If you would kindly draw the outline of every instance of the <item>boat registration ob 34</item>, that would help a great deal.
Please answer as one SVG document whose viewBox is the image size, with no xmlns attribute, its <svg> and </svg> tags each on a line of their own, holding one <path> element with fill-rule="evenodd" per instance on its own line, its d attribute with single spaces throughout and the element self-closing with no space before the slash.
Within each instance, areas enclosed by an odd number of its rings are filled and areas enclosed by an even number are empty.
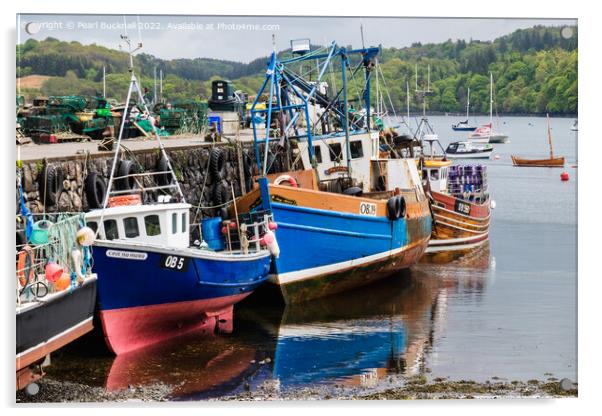
<svg viewBox="0 0 602 416">
<path fill-rule="evenodd" d="M 89 226 L 95 228 L 98 238 L 94 245 L 94 267 L 102 278 L 98 280 L 98 309 L 107 343 L 114 353 L 121 354 L 192 331 L 227 332 L 232 331 L 233 305 L 251 293 L 267 279 L 271 258 L 269 249 L 260 243 L 269 231 L 271 216 L 269 212 L 258 210 L 251 216 L 244 213 L 233 222 L 236 233 L 247 243 L 235 248 L 231 243 L 224 249 L 213 250 L 200 246 L 190 245 L 189 226 L 189 212 L 191 205 L 186 202 L 156 128 L 154 133 L 165 170 L 158 172 L 138 173 L 132 160 L 120 160 L 121 141 L 126 120 L 135 105 L 131 105 L 124 111 L 103 208 L 89 212 L 86 216 Z M 131 80 L 126 102 L 130 104 L 130 98 L 137 99 L 142 111 L 148 111 L 133 71 L 130 66 Z"/>
<path fill-rule="evenodd" d="M 251 108 L 256 158 L 262 176 L 260 186 L 237 201 L 239 209 L 246 210 L 268 204 L 278 225 L 278 240 L 282 254 L 273 263 L 270 282 L 278 287 L 287 303 L 301 302 L 358 287 L 413 265 L 424 254 L 431 232 L 431 220 L 427 199 L 422 189 L 415 159 L 379 158 L 379 132 L 371 127 L 370 89 L 378 48 L 347 49 L 333 44 L 284 61 L 272 54 L 263 84 Z M 347 77 L 353 77 L 362 69 L 363 110 L 349 107 Z M 268 174 L 280 151 L 290 145 L 297 160 L 278 172 Z M 323 75 L 329 70 L 341 71 L 342 89 L 329 93 Z M 312 81 L 308 81 L 306 72 L 293 70 L 305 60 L 311 61 Z M 266 109 L 258 107 L 258 99 L 267 95 Z M 265 117 L 266 122 L 257 123 Z"/>
</svg>

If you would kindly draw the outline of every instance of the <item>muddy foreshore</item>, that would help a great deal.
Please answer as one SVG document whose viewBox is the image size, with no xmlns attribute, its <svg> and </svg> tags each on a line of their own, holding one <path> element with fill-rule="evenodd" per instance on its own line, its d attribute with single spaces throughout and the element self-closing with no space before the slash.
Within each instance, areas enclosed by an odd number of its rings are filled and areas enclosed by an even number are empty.
<svg viewBox="0 0 602 416">
<path fill-rule="evenodd" d="M 255 390 L 233 395 L 211 399 L 207 401 L 265 401 L 336 400 L 405 400 L 428 399 L 497 399 L 520 398 L 556 398 L 577 397 L 578 389 L 576 383 L 571 389 L 565 390 L 558 379 L 550 377 L 546 380 L 512 381 L 500 381 L 494 377 L 491 381 L 479 382 L 468 380 L 455 381 L 439 378 L 427 381 L 425 377 L 415 377 L 406 381 L 403 386 L 371 388 L 345 388 L 334 386 L 323 386 L 281 391 L 277 382 L 271 381 L 265 383 Z M 40 390 L 36 396 L 29 396 L 23 391 L 16 392 L 16 403 L 53 403 L 115 402 L 127 403 L 146 402 L 162 402 L 173 401 L 170 397 L 171 387 L 163 384 L 140 387 L 133 386 L 128 389 L 113 392 L 109 392 L 100 387 L 92 387 L 76 383 L 59 381 L 46 377 L 38 382 Z"/>
</svg>

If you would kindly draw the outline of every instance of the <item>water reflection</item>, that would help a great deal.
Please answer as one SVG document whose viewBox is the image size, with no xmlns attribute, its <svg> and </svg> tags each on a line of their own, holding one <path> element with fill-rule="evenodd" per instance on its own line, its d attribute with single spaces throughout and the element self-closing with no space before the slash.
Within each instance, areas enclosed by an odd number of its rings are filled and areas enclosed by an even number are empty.
<svg viewBox="0 0 602 416">
<path fill-rule="evenodd" d="M 485 246 L 480 254 L 446 266 L 420 264 L 412 270 L 362 289 L 300 305 L 284 307 L 270 306 L 256 298 L 240 304 L 236 311 L 234 332 L 229 335 L 197 334 L 117 357 L 77 357 L 67 354 L 61 357 L 55 365 L 54 374 L 82 382 L 83 369 L 92 362 L 97 371 L 104 371 L 104 387 L 111 390 L 162 383 L 170 386 L 172 400 L 202 399 L 257 389 L 268 382 L 280 389 L 296 388 L 311 385 L 374 386 L 381 380 L 392 375 L 406 376 L 424 373 L 426 369 L 426 358 L 444 331 L 449 296 L 468 296 L 469 302 L 479 301 L 485 292 L 489 255 Z"/>
</svg>

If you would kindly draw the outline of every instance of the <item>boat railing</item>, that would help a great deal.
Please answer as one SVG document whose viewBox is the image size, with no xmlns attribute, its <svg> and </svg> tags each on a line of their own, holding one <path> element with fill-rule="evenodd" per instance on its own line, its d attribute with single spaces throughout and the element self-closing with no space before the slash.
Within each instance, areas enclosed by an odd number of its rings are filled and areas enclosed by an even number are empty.
<svg viewBox="0 0 602 416">
<path fill-rule="evenodd" d="M 42 217 L 50 222 L 49 218 L 56 218 L 55 222 L 51 222 L 44 242 L 39 244 L 29 243 L 16 245 L 16 299 L 17 305 L 28 302 L 38 301 L 50 294 L 56 293 L 71 287 L 83 280 L 84 276 L 91 273 L 91 250 L 87 247 L 80 246 L 77 242 L 77 231 L 85 223 L 82 215 L 76 215 L 56 214 L 52 217 L 47 214 Z M 33 214 L 35 218 L 43 215 Z"/>
<path fill-rule="evenodd" d="M 136 193 L 141 193 L 160 190 L 178 190 L 178 183 L 171 183 L 164 185 L 145 186 L 144 182 L 144 178 L 160 175 L 172 175 L 171 171 L 158 171 L 154 172 L 150 172 L 136 173 L 114 177 L 113 182 L 121 182 L 133 178 L 137 186 L 132 189 L 123 189 L 111 190 L 110 195 L 113 196 Z"/>
<path fill-rule="evenodd" d="M 261 210 L 259 211 L 251 212 L 238 215 L 238 221 L 226 220 L 223 223 L 226 229 L 225 238 L 228 251 L 257 252 L 265 250 L 266 241 L 264 237 L 271 228 L 270 223 L 275 224 L 273 218 L 273 214 L 268 211 Z"/>
</svg>

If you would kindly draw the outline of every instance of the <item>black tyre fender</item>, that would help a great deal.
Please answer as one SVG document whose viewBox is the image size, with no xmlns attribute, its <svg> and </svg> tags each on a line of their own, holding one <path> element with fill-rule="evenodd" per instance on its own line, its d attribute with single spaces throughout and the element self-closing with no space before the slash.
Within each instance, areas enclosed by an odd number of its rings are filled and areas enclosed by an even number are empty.
<svg viewBox="0 0 602 416">
<path fill-rule="evenodd" d="M 21 246 L 25 245 L 27 243 L 27 239 L 24 231 L 22 230 L 17 230 L 16 233 L 16 246 L 20 247 Z"/>
<path fill-rule="evenodd" d="M 231 199 L 230 194 L 231 193 L 227 183 L 225 180 L 223 180 L 216 183 L 214 187 L 213 192 L 214 205 L 221 205 L 227 203 Z"/>
<path fill-rule="evenodd" d="M 225 155 L 223 149 L 214 147 L 210 153 L 210 170 L 212 175 L 216 182 L 220 180 L 225 179 L 226 175 L 225 162 Z"/>
<path fill-rule="evenodd" d="M 63 188 L 64 173 L 62 168 L 51 165 L 46 165 L 39 176 L 39 193 L 40 197 L 43 201 L 45 206 L 52 206 L 56 204 L 58 199 L 58 195 L 62 192 Z"/>
<path fill-rule="evenodd" d="M 399 208 L 397 210 L 398 214 L 397 218 L 405 218 L 407 209 L 406 204 L 405 197 L 400 195 L 396 197 L 397 201 L 396 204 Z"/>
<path fill-rule="evenodd" d="M 102 208 L 106 194 L 107 186 L 103 178 L 95 172 L 90 172 L 86 178 L 84 187 L 85 193 L 89 208 L 94 209 Z"/>
<path fill-rule="evenodd" d="M 117 172 L 117 176 L 120 177 L 134 174 L 138 173 L 138 169 L 134 162 L 130 160 L 121 160 Z M 116 181 L 116 186 L 118 190 L 132 190 L 138 188 L 137 183 L 134 177 L 130 177 L 128 178 L 120 179 Z"/>
<path fill-rule="evenodd" d="M 247 149 L 243 153 L 243 167 L 245 186 L 247 193 L 253 188 L 253 183 L 252 160 Z"/>
<path fill-rule="evenodd" d="M 160 186 L 165 186 L 170 185 L 173 181 L 173 177 L 169 170 L 169 163 L 165 157 L 161 156 L 157 161 L 155 168 L 157 172 L 169 172 L 164 174 L 154 175 L 156 183 Z"/>
<path fill-rule="evenodd" d="M 389 220 L 393 221 L 397 219 L 397 215 L 398 211 L 397 212 L 398 205 L 397 200 L 395 196 L 392 196 L 387 202 L 387 216 Z"/>
</svg>

